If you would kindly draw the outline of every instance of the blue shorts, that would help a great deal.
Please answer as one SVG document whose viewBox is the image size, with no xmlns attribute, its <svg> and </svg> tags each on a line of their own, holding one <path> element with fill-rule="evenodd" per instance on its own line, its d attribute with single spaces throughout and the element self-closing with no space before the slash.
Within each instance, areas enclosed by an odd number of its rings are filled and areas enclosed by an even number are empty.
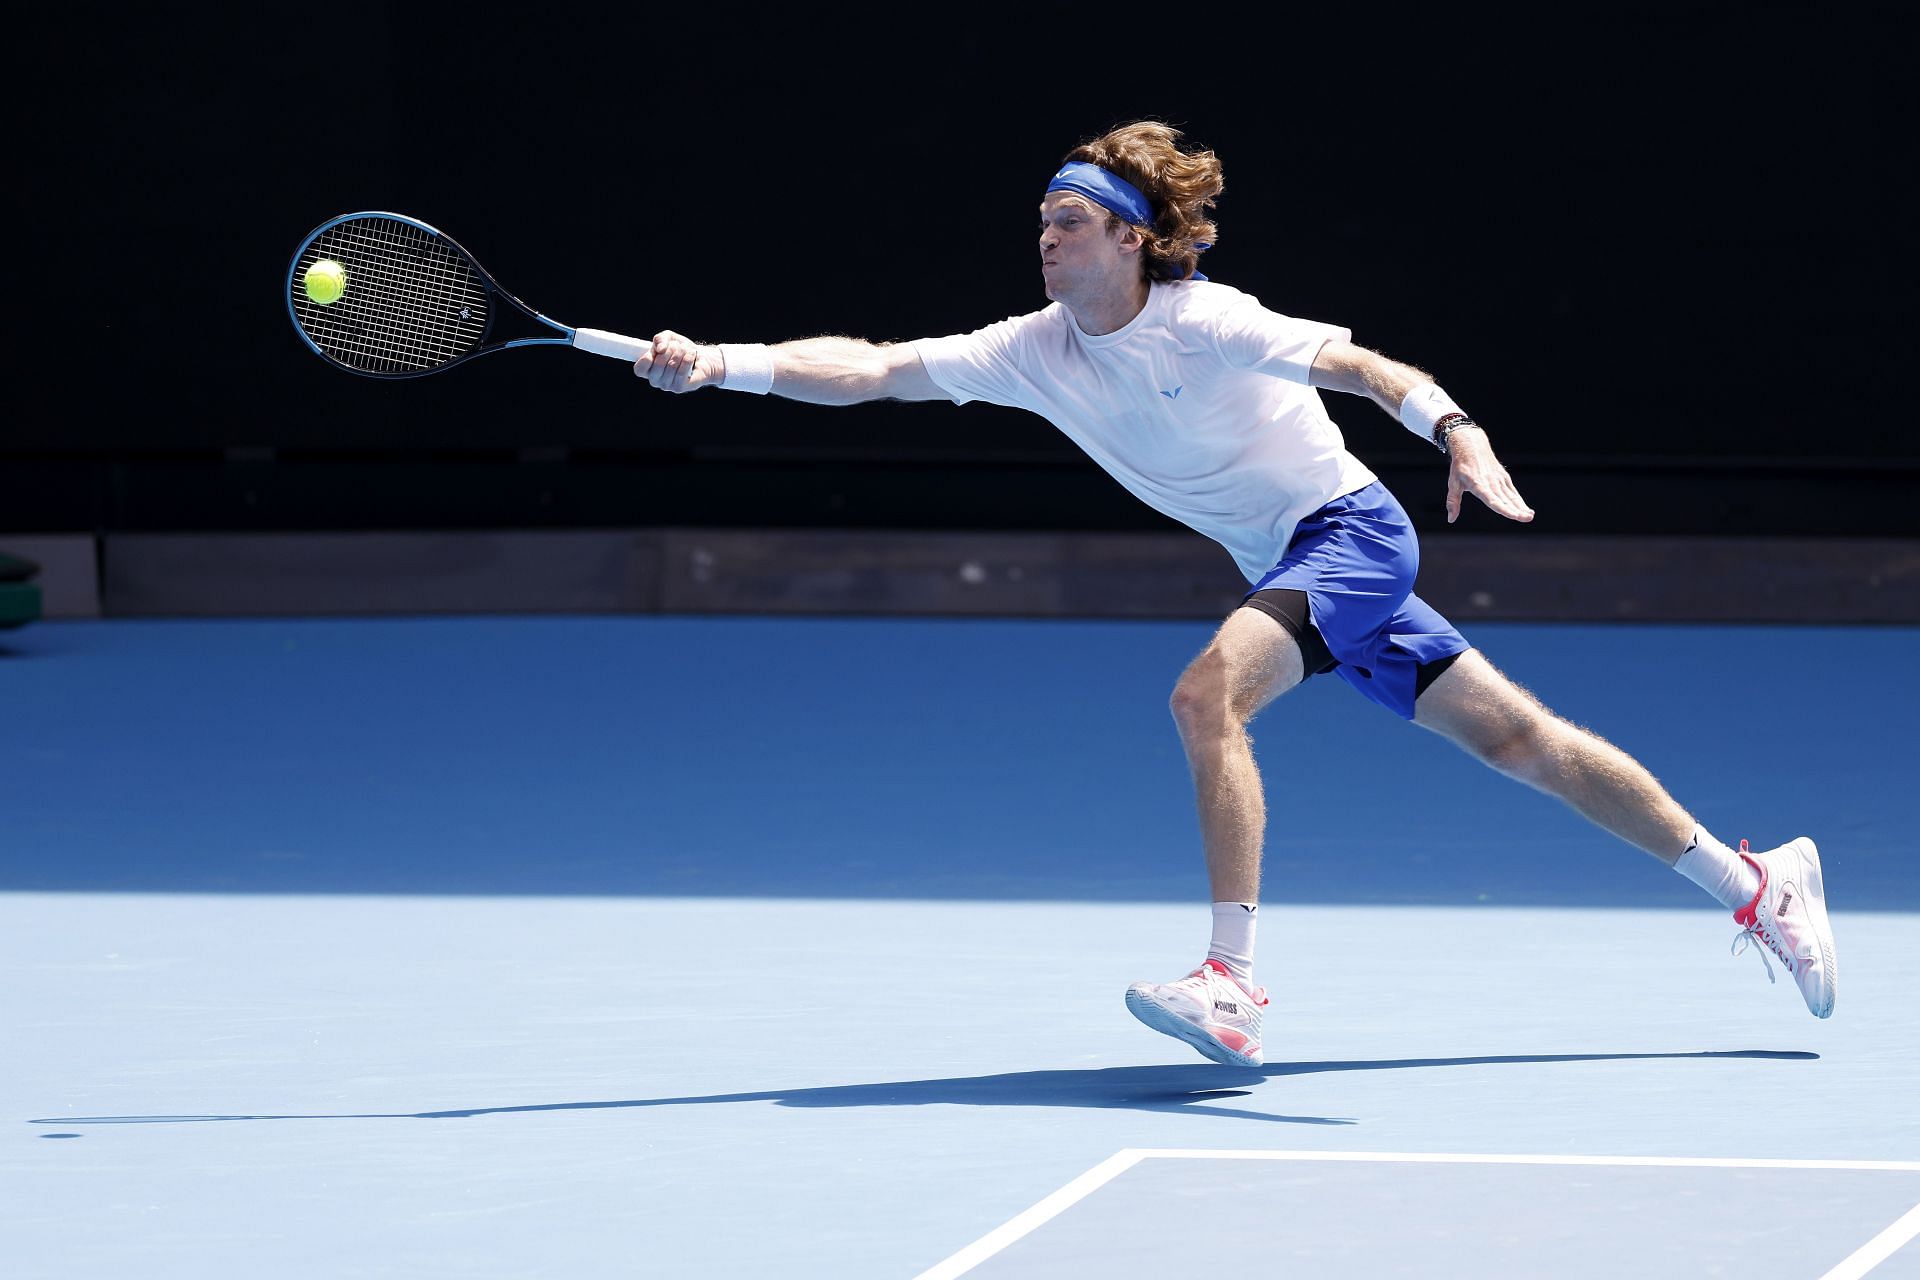
<svg viewBox="0 0 1920 1280">
<path fill-rule="evenodd" d="M 1247 594 L 1276 588 L 1302 591 L 1309 599 L 1310 619 L 1338 664 L 1335 672 L 1363 695 L 1409 720 L 1413 719 L 1419 665 L 1457 655 L 1472 646 L 1441 614 L 1411 592 L 1419 564 L 1418 541 L 1403 507 L 1378 481 L 1330 502 L 1299 522 L 1281 560 Z"/>
</svg>

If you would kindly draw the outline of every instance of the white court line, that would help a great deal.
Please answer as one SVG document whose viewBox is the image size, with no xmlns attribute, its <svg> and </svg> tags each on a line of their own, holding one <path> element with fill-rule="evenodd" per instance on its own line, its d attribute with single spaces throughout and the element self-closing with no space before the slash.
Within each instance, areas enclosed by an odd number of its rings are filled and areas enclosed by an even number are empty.
<svg viewBox="0 0 1920 1280">
<path fill-rule="evenodd" d="M 1858 1280 L 1897 1250 L 1920 1234 L 1920 1205 L 1917 1205 L 1823 1276 L 1819 1280 Z"/>
<path fill-rule="evenodd" d="M 916 1276 L 913 1280 L 954 1280 L 1041 1226 L 1144 1159 L 1241 1160 L 1394 1163 L 1773 1169 L 1920 1172 L 1920 1161 L 1819 1160 L 1689 1157 L 1433 1153 L 1220 1149 L 1129 1149 L 1121 1150 L 981 1238 Z M 1920 1206 L 1916 1207 L 1820 1279 L 1856 1280 L 1920 1232 Z"/>
<path fill-rule="evenodd" d="M 1920 1172 L 1920 1161 L 1806 1160 L 1793 1159 L 1519 1154 L 1474 1154 L 1209 1149 L 1145 1149 L 1136 1154 L 1142 1158 L 1270 1160 L 1341 1162 L 1372 1162 L 1724 1168 L 1891 1171 Z"/>
<path fill-rule="evenodd" d="M 1004 1224 L 918 1276 L 914 1280 L 952 1280 L 1004 1249 L 1130 1168 L 1149 1153 L 1138 1149 L 1125 1149 L 1097 1165 Z"/>
</svg>

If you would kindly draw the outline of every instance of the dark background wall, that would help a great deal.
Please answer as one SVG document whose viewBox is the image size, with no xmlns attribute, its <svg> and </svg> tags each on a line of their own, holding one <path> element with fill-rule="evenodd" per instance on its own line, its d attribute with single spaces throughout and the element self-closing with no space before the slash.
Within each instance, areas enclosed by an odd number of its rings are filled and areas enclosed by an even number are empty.
<svg viewBox="0 0 1920 1280">
<path fill-rule="evenodd" d="M 281 296 L 288 254 L 311 227 L 335 213 L 378 207 L 420 216 L 458 238 L 516 294 L 570 324 L 743 342 L 836 331 L 889 340 L 957 331 L 1041 306 L 1031 211 L 1054 164 L 1080 138 L 1137 115 L 1166 118 L 1224 157 L 1223 236 L 1206 269 L 1282 311 L 1350 325 L 1357 341 L 1428 369 L 1487 424 L 1547 530 L 1562 532 L 1914 536 L 1920 461 L 1906 403 L 1914 329 L 1898 251 L 1910 233 L 1911 134 L 1901 118 L 1909 51 L 1891 6 L 1661 4 L 1486 10 L 1167 9 L 1156 23 L 1122 6 L 891 9 L 607 8 L 366 4 L 169 11 L 70 6 L 15 28 L 13 136 L 13 392 L 0 435 L 0 531 L 711 526 L 1166 529 L 1039 420 L 990 406 L 873 405 L 835 411 L 715 392 L 675 399 L 647 391 L 615 363 L 557 349 L 509 353 L 409 384 L 361 380 L 322 365 L 293 336 Z M 1439 520 L 1440 460 L 1367 404 L 1335 405 L 1353 448 L 1393 482 L 1423 526 Z"/>
</svg>

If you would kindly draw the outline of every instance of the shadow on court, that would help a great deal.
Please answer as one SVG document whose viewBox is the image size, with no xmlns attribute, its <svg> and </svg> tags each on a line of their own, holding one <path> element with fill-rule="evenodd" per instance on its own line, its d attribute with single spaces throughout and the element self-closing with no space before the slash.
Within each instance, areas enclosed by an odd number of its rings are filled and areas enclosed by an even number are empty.
<svg viewBox="0 0 1920 1280">
<path fill-rule="evenodd" d="M 1804 1051 L 1743 1050 L 1642 1053 L 1515 1055 L 1280 1063 L 1257 1068 L 1191 1065 L 1015 1072 L 984 1076 L 656 1098 L 453 1109 L 408 1113 L 68 1117 L 33 1120 L 33 1124 L 72 1125 L 199 1123 L 230 1121 L 413 1119 L 436 1120 L 511 1114 L 761 1102 L 793 1107 L 917 1106 L 935 1104 L 1004 1107 L 1079 1107 L 1225 1116 L 1240 1119 L 1315 1125 L 1353 1125 L 1352 1119 L 1284 1115 L 1211 1105 L 1213 1101 L 1247 1096 L 1267 1079 L 1316 1073 L 1477 1066 L 1671 1060 L 1759 1059 L 1813 1061 L 1821 1055 Z"/>
</svg>

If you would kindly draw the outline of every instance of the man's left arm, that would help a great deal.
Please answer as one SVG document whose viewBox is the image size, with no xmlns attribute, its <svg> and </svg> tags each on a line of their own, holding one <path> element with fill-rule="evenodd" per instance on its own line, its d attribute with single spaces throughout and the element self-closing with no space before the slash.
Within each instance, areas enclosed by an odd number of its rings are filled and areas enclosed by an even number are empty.
<svg viewBox="0 0 1920 1280">
<path fill-rule="evenodd" d="M 1494 454 L 1484 429 L 1465 415 L 1425 372 L 1344 340 L 1326 341 L 1311 365 L 1309 386 L 1368 397 L 1402 425 L 1446 451 L 1450 462 L 1446 506 L 1448 523 L 1457 520 L 1464 494 L 1471 493 L 1497 514 L 1521 522 L 1532 521 L 1534 513 L 1519 494 L 1505 468 Z"/>
</svg>

